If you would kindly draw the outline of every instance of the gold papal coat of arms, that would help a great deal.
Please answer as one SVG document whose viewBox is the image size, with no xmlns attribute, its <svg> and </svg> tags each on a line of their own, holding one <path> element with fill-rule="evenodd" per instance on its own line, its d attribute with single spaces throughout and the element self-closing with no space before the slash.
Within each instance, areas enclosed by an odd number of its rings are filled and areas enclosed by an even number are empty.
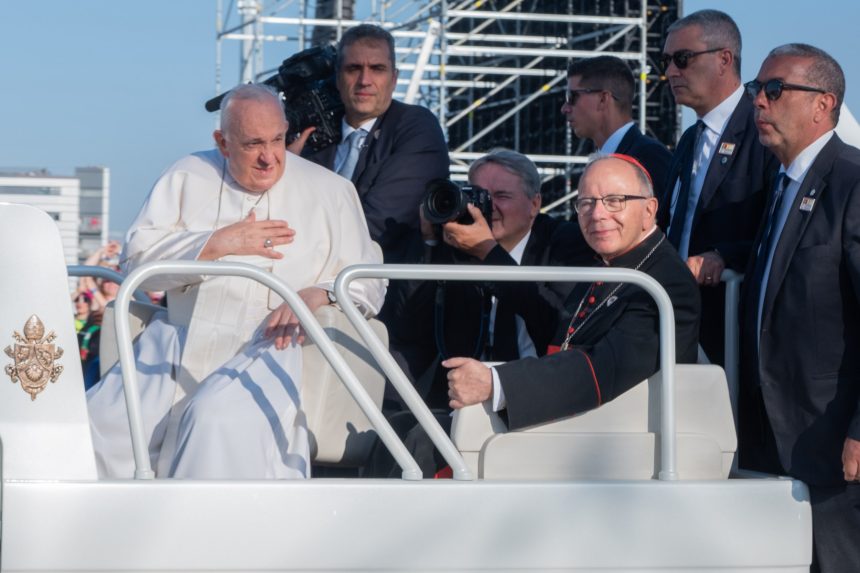
<svg viewBox="0 0 860 573">
<path fill-rule="evenodd" d="M 5 353 L 15 361 L 14 365 L 10 364 L 5 367 L 6 374 L 10 376 L 13 383 L 20 381 L 23 390 L 30 394 L 32 400 L 46 388 L 48 381 L 55 383 L 63 370 L 63 366 L 53 362 L 63 356 L 63 350 L 53 343 L 57 335 L 52 331 L 45 337 L 45 328 L 42 321 L 34 314 L 25 323 L 22 335 L 16 331 L 12 334 L 17 344 L 5 347 Z"/>
</svg>

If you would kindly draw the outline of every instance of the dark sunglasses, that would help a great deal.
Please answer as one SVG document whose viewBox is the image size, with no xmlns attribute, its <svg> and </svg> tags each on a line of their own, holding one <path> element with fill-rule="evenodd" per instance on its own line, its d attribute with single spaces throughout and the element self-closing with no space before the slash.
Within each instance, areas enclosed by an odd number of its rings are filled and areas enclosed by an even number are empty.
<svg viewBox="0 0 860 573">
<path fill-rule="evenodd" d="M 607 92 L 613 99 L 618 100 L 618 97 L 610 91 L 604 89 L 594 88 L 581 88 L 577 89 L 565 90 L 565 103 L 571 106 L 575 106 L 581 94 L 587 94 L 600 93 Z"/>
<path fill-rule="evenodd" d="M 571 106 L 575 106 L 581 94 L 586 94 L 599 93 L 605 90 L 600 89 L 591 88 L 582 88 L 578 89 L 565 90 L 565 102 Z"/>
<path fill-rule="evenodd" d="M 744 84 L 745 92 L 750 99 L 755 99 L 759 93 L 763 90 L 766 97 L 769 101 L 775 101 L 781 97 L 783 91 L 788 90 L 822 93 L 827 93 L 826 90 L 810 86 L 801 85 L 786 83 L 779 79 L 772 79 L 762 82 L 757 80 L 753 80 Z"/>
<path fill-rule="evenodd" d="M 715 48 L 696 52 L 689 50 L 680 50 L 672 54 L 662 54 L 660 58 L 661 65 L 664 70 L 668 69 L 670 62 L 675 64 L 678 69 L 683 69 L 687 68 L 691 59 L 700 55 L 717 52 L 726 49 L 724 48 Z"/>
</svg>

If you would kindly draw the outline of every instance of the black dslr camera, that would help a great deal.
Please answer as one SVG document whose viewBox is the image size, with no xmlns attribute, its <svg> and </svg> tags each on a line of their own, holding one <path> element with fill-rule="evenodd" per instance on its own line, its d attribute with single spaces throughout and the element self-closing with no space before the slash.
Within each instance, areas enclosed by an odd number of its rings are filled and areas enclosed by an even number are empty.
<svg viewBox="0 0 860 573">
<path fill-rule="evenodd" d="M 429 182 L 426 187 L 426 194 L 422 202 L 421 207 L 424 218 L 430 223 L 438 225 L 454 221 L 461 224 L 471 224 L 475 222 L 468 211 L 467 205 L 471 203 L 479 209 L 489 225 L 492 226 L 492 199 L 488 191 L 478 186 L 468 185 L 461 187 L 449 180 L 441 179 L 436 179 Z"/>
<path fill-rule="evenodd" d="M 316 125 L 316 129 L 307 140 L 307 146 L 315 152 L 341 140 L 341 120 L 344 113 L 344 107 L 336 86 L 335 74 L 336 48 L 331 45 L 314 47 L 300 52 L 283 61 L 277 74 L 262 82 L 283 93 L 283 103 L 289 126 L 287 141 L 291 141 L 306 128 Z M 205 109 L 211 112 L 219 110 L 224 93 L 206 102 Z"/>
</svg>

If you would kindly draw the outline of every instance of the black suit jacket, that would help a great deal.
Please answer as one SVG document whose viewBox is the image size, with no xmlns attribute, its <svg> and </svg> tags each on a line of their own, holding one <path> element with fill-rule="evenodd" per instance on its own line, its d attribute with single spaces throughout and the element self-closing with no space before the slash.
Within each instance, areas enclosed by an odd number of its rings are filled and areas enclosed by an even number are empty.
<svg viewBox="0 0 860 573">
<path fill-rule="evenodd" d="M 757 447 L 764 447 L 763 425 L 755 422 L 755 396 L 760 388 L 782 469 L 790 475 L 814 485 L 844 485 L 841 454 L 845 437 L 860 439 L 860 255 L 860 150 L 843 143 L 835 134 L 815 159 L 801 184 L 776 247 L 762 309 L 760 345 L 756 345 L 758 287 L 745 284 L 742 312 L 741 464 L 745 464 L 745 453 L 755 456 Z M 801 210 L 802 201 L 815 200 L 811 210 Z M 751 261 L 746 277 L 752 277 L 756 258 Z"/>
<path fill-rule="evenodd" d="M 716 248 L 725 260 L 727 267 L 741 272 L 745 269 L 751 247 L 764 211 L 764 207 L 773 176 L 778 169 L 778 163 L 770 151 L 760 144 L 754 121 L 754 109 L 749 99 L 743 97 L 730 117 L 715 150 L 706 175 L 694 216 L 690 238 L 689 254 L 694 256 Z M 658 224 L 665 232 L 669 225 L 672 194 L 686 157 L 691 157 L 690 148 L 694 145 L 695 127 L 691 126 L 681 137 L 672 160 L 667 181 L 658 211 Z M 731 155 L 718 153 L 723 144 L 727 147 L 734 146 Z"/>
<path fill-rule="evenodd" d="M 386 263 L 416 262 L 407 260 L 408 243 L 419 229 L 418 206 L 424 194 L 427 181 L 438 178 L 447 178 L 449 173 L 449 160 L 447 147 L 439 122 L 427 108 L 406 104 L 393 100 L 387 111 L 378 118 L 360 153 L 352 178 L 365 213 L 371 237 L 381 245 Z M 315 153 L 307 153 L 306 157 L 312 161 L 333 170 L 337 145 L 332 145 Z"/>
<path fill-rule="evenodd" d="M 753 241 L 764 213 L 765 202 L 775 174 L 778 170 L 778 162 L 771 152 L 760 144 L 754 121 L 754 109 L 749 99 L 744 96 L 734 110 L 716 147 L 705 178 L 693 220 L 688 253 L 693 256 L 716 249 L 722 256 L 728 268 L 742 273 L 747 264 Z M 722 364 L 724 351 L 725 290 L 722 284 L 716 287 L 706 286 L 701 287 L 702 311 L 700 342 L 711 360 Z M 684 132 L 675 152 L 663 196 L 658 209 L 658 223 L 665 232 L 669 225 L 672 194 L 685 162 L 693 160 L 691 148 L 694 144 L 695 130 L 693 126 Z M 730 155 L 718 153 L 723 144 L 735 147 Z"/>
<path fill-rule="evenodd" d="M 672 155 L 664 145 L 655 139 L 641 133 L 635 123 L 625 134 L 615 152 L 625 154 L 635 158 L 645 167 L 651 178 L 655 194 L 658 198 L 665 186 Z"/>
<path fill-rule="evenodd" d="M 487 350 L 491 359 L 503 361 L 517 359 L 519 354 L 514 316 L 521 315 L 538 354 L 543 355 L 554 334 L 559 314 L 563 311 L 564 301 L 574 285 L 566 283 L 520 282 L 515 283 L 481 284 L 458 282 L 424 282 L 408 301 L 408 308 L 397 308 L 399 319 L 390 334 L 396 357 L 407 364 L 409 371 L 419 390 L 433 407 L 446 408 L 448 403 L 445 370 L 438 365 L 439 358 L 458 356 L 477 357 Z M 580 266 L 593 264 L 594 254 L 585 242 L 578 225 L 539 214 L 535 219 L 520 265 L 535 266 Z M 482 262 L 445 245 L 441 244 L 425 252 L 426 263 L 446 264 L 516 265 L 516 261 L 500 246 L 496 246 Z M 498 299 L 492 347 L 487 348 L 488 333 L 483 315 L 489 311 L 492 295 Z"/>
<path fill-rule="evenodd" d="M 554 420 L 592 409 L 613 399 L 655 373 L 659 367 L 659 318 L 656 303 L 645 291 L 631 285 L 623 285 L 615 294 L 617 299 L 596 311 L 574 336 L 570 349 L 540 358 L 526 358 L 498 366 L 497 370 L 506 399 L 509 426 L 514 429 Z M 694 279 L 662 232 L 657 231 L 631 251 L 614 260 L 611 266 L 633 268 L 656 246 L 654 252 L 639 269 L 653 277 L 664 287 L 672 301 L 675 314 L 676 336 L 676 354 L 678 362 L 696 362 L 699 324 L 699 293 Z M 581 284 L 576 287 L 566 301 L 566 316 L 555 338 L 559 345 L 566 335 L 569 317 L 576 311 L 591 285 Z M 616 284 L 602 284 L 595 291 L 596 304 L 610 295 Z"/>
</svg>

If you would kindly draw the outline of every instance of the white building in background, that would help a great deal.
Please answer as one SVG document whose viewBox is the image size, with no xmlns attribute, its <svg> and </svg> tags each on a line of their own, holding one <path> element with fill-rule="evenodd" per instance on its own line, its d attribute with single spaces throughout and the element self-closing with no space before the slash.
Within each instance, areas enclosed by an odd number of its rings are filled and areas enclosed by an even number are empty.
<svg viewBox="0 0 860 573">
<path fill-rule="evenodd" d="M 74 176 L 57 176 L 49 174 L 46 170 L 17 171 L 0 169 L 0 202 L 21 203 L 36 207 L 46 212 L 58 225 L 67 264 L 79 264 L 94 250 L 107 241 L 109 194 L 109 169 L 104 167 L 77 168 Z"/>
<path fill-rule="evenodd" d="M 75 169 L 75 175 L 80 182 L 80 195 L 79 210 L 80 216 L 79 239 L 79 258 L 82 262 L 93 252 L 108 241 L 109 218 L 109 182 L 110 178 L 109 169 L 104 167 L 80 167 Z"/>
</svg>

